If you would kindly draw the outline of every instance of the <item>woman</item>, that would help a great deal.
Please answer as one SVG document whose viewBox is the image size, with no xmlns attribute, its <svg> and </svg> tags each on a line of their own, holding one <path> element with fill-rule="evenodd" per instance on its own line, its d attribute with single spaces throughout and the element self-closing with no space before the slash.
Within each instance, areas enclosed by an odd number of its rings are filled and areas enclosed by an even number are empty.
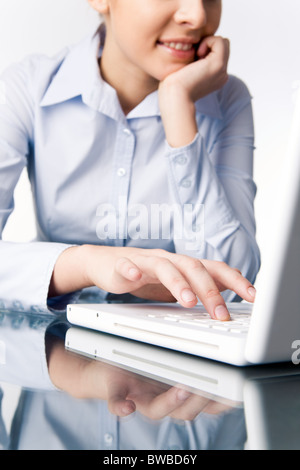
<svg viewBox="0 0 300 470">
<path fill-rule="evenodd" d="M 0 297 L 6 305 L 13 305 L 15 300 L 27 309 L 59 308 L 59 302 L 75 301 L 74 293 L 93 286 L 102 299 L 109 293 L 119 294 L 130 293 L 137 297 L 158 300 L 177 300 L 185 307 L 193 307 L 200 298 L 213 318 L 227 320 L 229 316 L 224 299 L 232 299 L 232 293 L 221 296 L 221 290 L 228 289 L 250 302 L 254 300 L 255 290 L 252 284 L 259 268 L 259 252 L 256 244 L 253 205 L 255 186 L 252 180 L 253 128 L 250 95 L 242 82 L 227 75 L 229 44 L 226 39 L 215 36 L 221 17 L 221 0 L 88 0 L 105 20 L 96 35 L 50 59 L 35 55 L 6 71 L 2 77 L 6 90 L 6 99 L 0 110 L 0 195 L 2 228 L 12 208 L 13 190 L 22 169 L 27 165 L 33 190 L 38 226 L 38 240 L 28 244 L 1 243 Z M 181 208 L 159 222 L 150 219 L 154 205 Z M 162 236 L 167 224 L 170 228 L 170 236 Z M 141 235 L 146 223 L 151 229 Z"/>
</svg>

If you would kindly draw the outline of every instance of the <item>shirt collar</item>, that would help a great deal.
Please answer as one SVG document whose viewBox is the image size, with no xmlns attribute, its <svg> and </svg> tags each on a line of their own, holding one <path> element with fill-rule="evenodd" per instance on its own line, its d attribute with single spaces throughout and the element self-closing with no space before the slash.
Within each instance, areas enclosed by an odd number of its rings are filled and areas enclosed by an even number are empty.
<svg viewBox="0 0 300 470">
<path fill-rule="evenodd" d="M 65 53 L 62 61 L 50 84 L 42 98 L 40 106 L 45 107 L 64 102 L 73 98 L 81 96 L 84 103 L 94 109 L 107 115 L 116 120 L 125 119 L 119 103 L 116 91 L 108 84 L 103 80 L 99 72 L 98 60 L 101 55 L 105 37 L 103 25 L 101 25 L 93 35 L 86 38 L 78 44 L 68 49 Z M 131 119 L 140 117 L 159 116 L 160 114 L 158 99 L 158 93 L 154 92 L 149 95 L 133 110 L 127 115 L 127 119 Z M 196 106 L 197 113 L 209 116 L 213 118 L 222 119 L 222 114 L 217 92 L 215 92 L 197 101 Z"/>
<path fill-rule="evenodd" d="M 83 102 L 90 107 L 107 115 L 117 120 L 124 117 L 115 90 L 103 80 L 99 72 L 98 60 L 101 55 L 103 43 L 103 31 L 100 26 L 94 34 L 86 38 L 78 44 L 68 49 L 62 61 L 40 103 L 41 108 L 64 102 L 76 97 L 81 97 Z"/>
<path fill-rule="evenodd" d="M 83 94 L 85 90 L 92 85 L 92 80 L 95 79 L 95 65 L 97 57 L 97 51 L 99 46 L 94 37 L 87 38 L 79 44 L 72 47 L 66 51 L 58 69 L 52 79 L 49 86 L 42 99 L 40 105 L 43 106 L 48 106 L 62 102 Z M 89 51 L 88 55 L 84 52 Z"/>
</svg>

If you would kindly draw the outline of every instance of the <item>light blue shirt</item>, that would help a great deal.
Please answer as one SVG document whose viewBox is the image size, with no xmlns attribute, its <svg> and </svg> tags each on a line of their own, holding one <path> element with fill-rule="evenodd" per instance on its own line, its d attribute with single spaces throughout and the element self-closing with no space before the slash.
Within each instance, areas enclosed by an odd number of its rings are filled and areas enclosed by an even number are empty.
<svg viewBox="0 0 300 470">
<path fill-rule="evenodd" d="M 245 85 L 232 75 L 222 89 L 196 102 L 197 135 L 191 144 L 181 148 L 172 148 L 167 144 L 160 115 L 157 92 L 150 94 L 126 116 L 121 109 L 116 92 L 100 77 L 98 61 L 102 51 L 98 32 L 51 58 L 43 56 L 31 56 L 7 69 L 0 79 L 5 93 L 0 105 L 0 234 L 13 208 L 13 193 L 22 170 L 27 167 L 32 187 L 37 223 L 37 239 L 29 243 L 0 242 L 0 301 L 5 307 L 37 311 L 47 311 L 47 293 L 54 265 L 61 252 L 71 245 L 88 243 L 92 244 L 162 248 L 196 257 L 222 260 L 239 269 L 253 282 L 259 269 L 259 252 L 255 238 L 254 200 L 256 189 L 253 179 L 253 160 L 254 138 L 251 98 Z M 226 300 L 232 300 L 232 294 L 225 294 Z M 97 290 L 102 298 L 107 294 Z"/>
</svg>

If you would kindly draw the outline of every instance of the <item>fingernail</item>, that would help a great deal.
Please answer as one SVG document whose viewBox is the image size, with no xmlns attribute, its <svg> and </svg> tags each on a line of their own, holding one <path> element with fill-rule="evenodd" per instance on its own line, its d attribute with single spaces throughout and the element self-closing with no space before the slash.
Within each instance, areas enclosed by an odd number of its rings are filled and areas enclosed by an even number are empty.
<svg viewBox="0 0 300 470">
<path fill-rule="evenodd" d="M 248 292 L 250 295 L 250 296 L 254 298 L 256 294 L 256 289 L 252 286 L 248 288 Z"/>
<path fill-rule="evenodd" d="M 177 392 L 177 398 L 182 401 L 184 401 L 191 396 L 191 393 L 188 391 L 183 389 L 179 389 Z"/>
<path fill-rule="evenodd" d="M 223 320 L 221 321 L 228 320 L 230 318 L 229 313 L 226 307 L 222 305 L 220 305 L 216 307 L 215 311 L 215 315 L 218 320 Z"/>
<path fill-rule="evenodd" d="M 184 302 L 190 302 L 195 300 L 196 298 L 195 294 L 189 289 L 184 289 L 181 294 L 181 297 Z"/>
<path fill-rule="evenodd" d="M 139 270 L 136 268 L 130 268 L 128 272 L 130 276 L 131 277 L 135 277 L 139 275 Z"/>
<path fill-rule="evenodd" d="M 122 406 L 121 411 L 123 415 L 127 415 L 131 414 L 136 411 L 135 410 L 136 408 L 134 403 L 130 401 L 128 401 Z"/>
</svg>

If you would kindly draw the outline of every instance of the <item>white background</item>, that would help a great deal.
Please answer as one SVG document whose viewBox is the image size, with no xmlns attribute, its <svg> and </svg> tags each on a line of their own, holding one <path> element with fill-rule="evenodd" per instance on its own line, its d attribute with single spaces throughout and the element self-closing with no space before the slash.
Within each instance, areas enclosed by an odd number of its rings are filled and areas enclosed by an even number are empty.
<svg viewBox="0 0 300 470">
<path fill-rule="evenodd" d="M 256 200 L 257 236 L 262 253 L 272 234 L 272 228 L 270 216 L 276 209 L 275 196 L 280 196 L 280 179 L 281 169 L 285 162 L 285 150 L 292 109 L 294 88 L 300 80 L 300 26 L 300 0 L 223 0 L 223 16 L 219 33 L 229 38 L 231 42 L 230 72 L 242 78 L 247 84 L 253 97 L 256 134 L 255 175 L 258 191 Z M 78 42 L 87 34 L 94 31 L 98 23 L 98 16 L 89 6 L 87 0 L 0 0 L 0 71 L 12 62 L 20 60 L 27 54 L 36 53 L 54 54 L 66 46 Z M 30 192 L 28 182 L 24 173 L 16 190 L 16 209 L 10 218 L 3 234 L 3 238 L 18 241 L 31 239 L 35 233 Z"/>
</svg>

